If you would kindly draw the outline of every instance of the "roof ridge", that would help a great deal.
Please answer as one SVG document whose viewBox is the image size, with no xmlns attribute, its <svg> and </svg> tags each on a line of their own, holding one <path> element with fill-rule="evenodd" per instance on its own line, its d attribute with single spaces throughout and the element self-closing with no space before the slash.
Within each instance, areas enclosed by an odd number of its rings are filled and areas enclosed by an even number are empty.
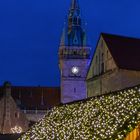
<svg viewBox="0 0 140 140">
<path fill-rule="evenodd" d="M 140 40 L 140 37 L 133 37 L 125 35 L 118 34 L 114 34 L 110 33 L 101 32 L 101 35 L 105 36 L 104 35 L 116 37 L 126 38 L 133 39 Z"/>
</svg>

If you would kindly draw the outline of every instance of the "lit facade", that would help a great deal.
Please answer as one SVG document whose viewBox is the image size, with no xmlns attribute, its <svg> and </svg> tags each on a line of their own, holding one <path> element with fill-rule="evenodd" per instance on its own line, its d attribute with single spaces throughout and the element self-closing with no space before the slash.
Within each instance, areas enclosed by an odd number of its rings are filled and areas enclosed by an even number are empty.
<svg viewBox="0 0 140 140">
<path fill-rule="evenodd" d="M 139 45 L 140 43 L 140 39 L 138 39 L 126 37 L 114 35 L 102 33 L 97 44 L 97 46 L 90 65 L 86 80 L 87 82 L 87 91 L 88 97 L 96 96 L 99 95 L 119 90 L 137 85 L 140 83 L 140 63 L 138 62 L 140 59 L 140 49 Z"/>
<path fill-rule="evenodd" d="M 20 109 L 17 105 L 13 98 L 12 99 L 11 92 L 11 87 L 10 83 L 6 82 L 4 85 L 3 89 L 4 93 L 3 97 L 0 100 L 0 133 L 3 134 L 4 134 L 21 133 L 27 131 L 29 127 L 29 122 L 26 117 L 26 116 Z"/>
</svg>

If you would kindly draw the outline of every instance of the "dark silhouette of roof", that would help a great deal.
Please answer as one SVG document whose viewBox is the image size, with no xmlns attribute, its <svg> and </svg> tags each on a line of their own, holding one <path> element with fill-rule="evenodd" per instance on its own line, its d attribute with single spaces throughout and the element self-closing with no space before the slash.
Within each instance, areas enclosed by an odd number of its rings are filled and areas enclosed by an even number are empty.
<svg viewBox="0 0 140 140">
<path fill-rule="evenodd" d="M 6 135 L 0 134 L 0 140 L 16 140 L 22 135 L 20 134 L 4 134 Z"/>
<path fill-rule="evenodd" d="M 21 109 L 32 110 L 44 110 L 49 109 L 55 106 L 60 104 L 60 87 L 32 87 L 16 86 L 11 86 L 11 94 L 17 104 Z M 4 87 L 0 87 L 0 97 L 2 97 L 4 93 L 3 88 Z"/>
<path fill-rule="evenodd" d="M 108 34 L 104 33 L 100 34 L 102 35 L 112 55 L 112 56 L 114 59 L 118 67 L 123 69 L 134 70 L 139 71 L 140 69 L 140 39 L 127 37 L 116 35 Z"/>
</svg>

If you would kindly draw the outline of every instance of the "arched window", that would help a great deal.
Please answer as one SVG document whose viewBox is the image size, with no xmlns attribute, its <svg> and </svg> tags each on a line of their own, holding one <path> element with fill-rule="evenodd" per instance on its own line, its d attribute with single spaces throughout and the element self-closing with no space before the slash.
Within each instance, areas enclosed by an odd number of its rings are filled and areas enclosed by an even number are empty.
<svg viewBox="0 0 140 140">
<path fill-rule="evenodd" d="M 76 93 L 76 88 L 74 88 L 74 93 Z"/>
<path fill-rule="evenodd" d="M 19 118 L 19 112 L 15 112 L 15 118 Z"/>
<path fill-rule="evenodd" d="M 98 56 L 96 54 L 95 66 L 95 75 L 97 75 L 98 69 Z"/>
<path fill-rule="evenodd" d="M 101 73 L 104 73 L 104 53 L 102 53 L 101 62 Z"/>
</svg>

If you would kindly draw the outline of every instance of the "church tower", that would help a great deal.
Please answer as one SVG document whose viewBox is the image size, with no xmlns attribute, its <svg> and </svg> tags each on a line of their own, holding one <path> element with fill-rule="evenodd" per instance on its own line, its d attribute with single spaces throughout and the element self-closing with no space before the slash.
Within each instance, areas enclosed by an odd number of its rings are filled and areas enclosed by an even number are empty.
<svg viewBox="0 0 140 140">
<path fill-rule="evenodd" d="M 83 26 L 80 13 L 80 9 L 79 5 L 78 0 L 72 0 L 71 6 L 69 11 L 67 20 L 64 27 L 61 39 L 59 50 L 59 65 L 61 73 L 61 101 L 62 103 L 66 103 L 79 100 L 84 99 L 87 97 L 86 83 L 85 80 L 89 63 L 90 61 L 90 48 L 87 46 L 86 41 L 86 34 L 84 29 Z"/>
</svg>

